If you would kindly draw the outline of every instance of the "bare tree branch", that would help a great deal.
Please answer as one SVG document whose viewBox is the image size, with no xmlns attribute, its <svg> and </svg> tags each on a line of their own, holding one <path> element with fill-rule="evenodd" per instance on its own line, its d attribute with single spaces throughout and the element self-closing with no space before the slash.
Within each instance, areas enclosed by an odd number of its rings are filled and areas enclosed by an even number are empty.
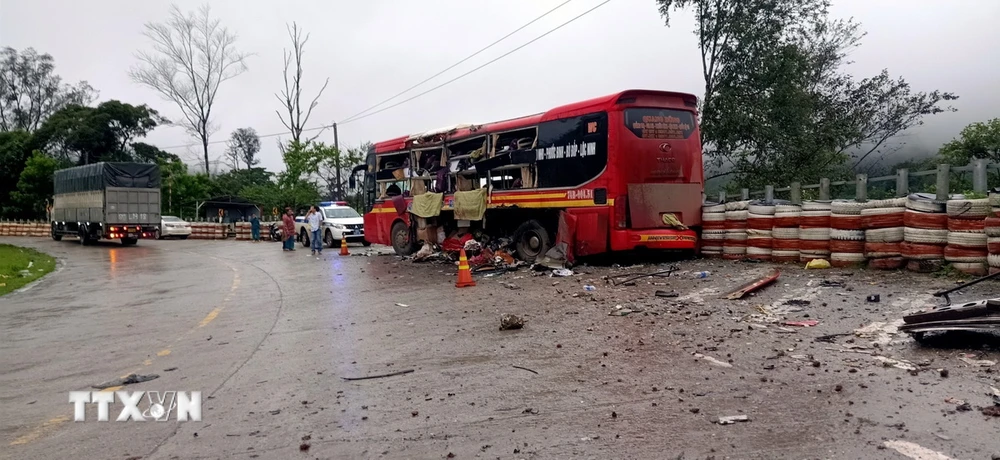
<svg viewBox="0 0 1000 460">
<path fill-rule="evenodd" d="M 302 83 L 304 72 L 302 64 L 305 46 L 309 39 L 309 34 L 304 34 L 295 22 L 290 25 L 286 26 L 292 43 L 291 51 L 286 50 L 284 54 L 284 68 L 283 72 L 284 88 L 281 92 L 275 95 L 283 106 L 283 111 L 287 112 L 287 119 L 280 111 L 276 111 L 282 124 L 291 132 L 292 142 L 301 142 L 303 132 L 318 102 L 329 83 L 329 77 L 306 108 L 301 105 L 303 89 Z M 306 140 L 307 143 L 316 139 L 320 135 L 318 134 Z M 291 68 L 294 62 L 294 69 Z"/>
<path fill-rule="evenodd" d="M 156 91 L 165 99 L 176 104 L 184 117 L 181 124 L 190 135 L 200 140 L 202 144 L 203 163 L 207 174 L 212 172 L 208 149 L 209 138 L 219 129 L 211 121 L 212 112 L 220 84 L 239 75 L 247 70 L 246 60 L 251 54 L 239 52 L 235 46 L 237 36 L 211 17 L 210 5 L 204 4 L 198 11 L 186 14 L 175 5 L 171 7 L 170 18 L 162 23 L 147 23 L 143 33 L 152 42 L 152 51 L 140 51 L 135 55 L 140 62 L 128 72 L 133 81 Z"/>
</svg>

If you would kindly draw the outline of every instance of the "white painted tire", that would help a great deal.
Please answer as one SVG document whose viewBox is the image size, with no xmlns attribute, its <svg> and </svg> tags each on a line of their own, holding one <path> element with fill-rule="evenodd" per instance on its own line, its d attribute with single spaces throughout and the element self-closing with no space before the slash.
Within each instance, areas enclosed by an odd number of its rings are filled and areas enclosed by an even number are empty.
<svg viewBox="0 0 1000 460">
<path fill-rule="evenodd" d="M 726 231 L 722 230 L 717 230 L 713 231 L 703 231 L 701 237 L 702 240 L 707 241 L 720 241 L 725 240 L 727 235 Z"/>
<path fill-rule="evenodd" d="M 805 201 L 802 205 L 802 211 L 831 211 L 831 201 Z"/>
<path fill-rule="evenodd" d="M 905 207 L 908 200 L 905 196 L 901 198 L 898 198 L 868 201 L 866 204 L 866 209 L 879 208 L 886 208 Z"/>
<path fill-rule="evenodd" d="M 985 234 L 989 237 L 1000 237 L 1000 227 L 988 226 L 990 227 L 985 227 Z"/>
<path fill-rule="evenodd" d="M 988 236 L 984 233 L 951 232 L 948 233 L 947 242 L 950 245 L 961 246 L 975 248 L 987 247 Z"/>
<path fill-rule="evenodd" d="M 746 252 L 747 256 L 751 256 L 758 255 L 756 256 L 772 255 L 773 250 L 769 248 L 760 248 L 756 247 L 748 246 Z"/>
<path fill-rule="evenodd" d="M 831 228 L 800 228 L 799 233 L 799 239 L 803 240 L 820 241 L 824 241 L 830 239 Z"/>
<path fill-rule="evenodd" d="M 722 249 L 723 254 L 746 254 L 747 248 L 746 246 L 726 246 Z"/>
<path fill-rule="evenodd" d="M 743 211 L 748 209 L 750 201 L 735 201 L 731 202 L 724 203 L 725 211 Z"/>
<path fill-rule="evenodd" d="M 989 254 L 987 260 L 990 267 L 995 268 L 1000 268 L 1000 254 Z"/>
<path fill-rule="evenodd" d="M 805 210 L 801 213 L 800 217 L 830 217 L 831 213 L 829 210 Z"/>
<path fill-rule="evenodd" d="M 938 244 L 943 245 L 948 243 L 949 232 L 946 230 L 938 230 L 922 229 L 906 227 L 904 230 L 904 241 L 912 243 L 927 244 Z"/>
<path fill-rule="evenodd" d="M 790 228 L 774 228 L 772 231 L 772 235 L 774 239 L 779 239 L 794 240 L 799 239 L 800 231 L 799 227 L 794 227 Z"/>
<path fill-rule="evenodd" d="M 725 219 L 731 221 L 743 221 L 747 220 L 749 213 L 745 210 L 737 210 L 733 211 L 725 211 Z"/>
<path fill-rule="evenodd" d="M 962 200 L 949 200 L 947 204 L 947 212 L 949 217 L 965 219 L 984 219 L 990 214 L 991 208 L 989 203 L 989 199 L 964 199 Z"/>
<path fill-rule="evenodd" d="M 990 193 L 988 198 L 990 206 L 995 208 L 1000 207 L 1000 193 Z"/>
<path fill-rule="evenodd" d="M 799 205 L 787 205 L 784 204 L 780 205 L 775 205 L 775 214 L 786 213 L 794 212 L 797 213 L 802 211 L 802 207 Z"/>
<path fill-rule="evenodd" d="M 769 215 L 765 214 L 758 214 L 751 212 L 753 211 L 748 211 L 748 219 L 772 220 L 773 220 L 775 216 L 773 214 Z"/>
<path fill-rule="evenodd" d="M 865 209 L 860 212 L 861 217 L 862 216 L 891 215 L 892 214 L 901 214 L 905 213 L 906 209 L 905 207 L 888 207 L 886 208 L 875 208 Z"/>
<path fill-rule="evenodd" d="M 830 232 L 830 240 L 857 241 L 865 241 L 865 230 L 853 230 L 831 229 Z"/>
<path fill-rule="evenodd" d="M 723 246 L 702 246 L 700 250 L 703 255 L 717 255 L 722 254 L 723 250 Z"/>
<path fill-rule="evenodd" d="M 776 211 L 776 205 L 755 204 L 751 203 L 748 207 L 749 213 L 753 214 L 765 216 L 773 216 Z"/>
<path fill-rule="evenodd" d="M 912 194 L 907 197 L 905 207 L 917 211 L 933 213 L 942 213 L 946 212 L 946 202 L 936 201 L 935 195 L 931 194 L 918 193 L 916 194 Z"/>
<path fill-rule="evenodd" d="M 800 255 L 800 251 L 777 250 L 772 250 L 772 257 L 786 257 L 788 258 L 793 257 L 797 257 Z"/>
<path fill-rule="evenodd" d="M 798 218 L 802 216 L 802 211 L 797 210 L 795 211 L 779 211 L 775 213 L 774 218 L 778 219 L 785 218 Z"/>
<path fill-rule="evenodd" d="M 727 210 L 724 204 L 705 204 L 702 209 L 703 213 L 713 213 L 711 214 L 719 213 L 723 213 Z"/>
<path fill-rule="evenodd" d="M 702 222 L 723 222 L 727 219 L 724 212 L 720 213 L 716 212 L 717 213 L 702 213 Z"/>
<path fill-rule="evenodd" d="M 773 231 L 771 230 L 747 229 L 746 232 L 748 239 L 760 239 L 765 238 L 769 239 L 773 238 Z"/>
<path fill-rule="evenodd" d="M 892 228 L 874 229 L 865 230 L 865 241 L 873 243 L 895 243 L 904 241 L 904 227 L 890 227 Z"/>
<path fill-rule="evenodd" d="M 746 240 L 748 237 L 745 230 L 740 230 L 738 231 L 727 231 L 724 239 L 740 241 Z"/>
<path fill-rule="evenodd" d="M 864 253 L 830 253 L 830 262 L 863 262 L 867 259 Z"/>
<path fill-rule="evenodd" d="M 836 200 L 831 203 L 831 211 L 833 214 L 846 215 L 859 215 L 865 207 L 865 203 L 852 200 Z"/>
</svg>

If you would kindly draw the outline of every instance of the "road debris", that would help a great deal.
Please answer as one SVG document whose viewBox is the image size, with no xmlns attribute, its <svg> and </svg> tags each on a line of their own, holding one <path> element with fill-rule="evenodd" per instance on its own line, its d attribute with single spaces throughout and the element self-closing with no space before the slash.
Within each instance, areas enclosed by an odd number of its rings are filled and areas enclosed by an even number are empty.
<svg viewBox="0 0 1000 460">
<path fill-rule="evenodd" d="M 818 325 L 820 321 L 814 320 L 805 320 L 803 321 L 785 321 L 783 324 L 787 326 L 806 327 L 813 327 Z"/>
<path fill-rule="evenodd" d="M 776 269 L 769 274 L 755 281 L 749 283 L 729 293 L 724 296 L 726 299 L 733 300 L 741 299 L 748 294 L 758 290 L 776 281 L 780 275 L 780 271 Z"/>
<path fill-rule="evenodd" d="M 413 369 L 409 369 L 405 370 L 391 373 L 375 375 L 360 377 L 340 377 L 346 381 L 353 381 L 373 379 L 383 378 L 397 376 L 412 373 L 415 371 Z"/>
<path fill-rule="evenodd" d="M 698 353 L 694 353 L 693 355 L 695 358 L 704 360 L 715 366 L 727 368 L 731 368 L 734 366 L 729 363 L 710 356 L 705 355 Z"/>
<path fill-rule="evenodd" d="M 991 367 L 997 364 L 996 361 L 986 360 L 972 359 L 976 356 L 972 354 L 962 354 L 958 359 L 967 364 L 974 367 Z"/>
<path fill-rule="evenodd" d="M 878 294 L 875 294 L 867 296 L 866 301 L 870 303 L 879 303 L 880 301 L 880 295 Z"/>
<path fill-rule="evenodd" d="M 633 313 L 640 313 L 642 310 L 638 310 L 626 308 L 621 305 L 617 305 L 613 310 L 609 312 L 608 316 L 626 316 Z"/>
<path fill-rule="evenodd" d="M 720 416 L 716 422 L 720 425 L 727 425 L 734 424 L 740 422 L 749 422 L 750 420 L 747 415 L 737 415 L 733 416 Z"/>
<path fill-rule="evenodd" d="M 536 374 L 538 374 L 538 372 L 534 370 L 528 368 L 515 365 L 512 365 L 512 367 L 518 369 L 523 370 Z"/>
<path fill-rule="evenodd" d="M 608 280 L 614 285 L 624 285 L 643 278 L 652 277 L 669 277 L 680 269 L 678 265 L 671 265 L 665 270 L 648 273 L 632 273 L 608 277 Z"/>
<path fill-rule="evenodd" d="M 409 305 L 408 304 L 400 303 L 395 303 L 395 306 L 400 307 L 409 307 Z"/>
<path fill-rule="evenodd" d="M 503 314 L 501 318 L 499 330 L 503 331 L 506 330 L 515 330 L 524 328 L 525 321 L 521 317 L 511 314 Z"/>
<path fill-rule="evenodd" d="M 917 370 L 917 366 L 907 361 L 890 358 L 883 356 L 873 356 L 874 359 L 881 362 L 885 367 L 894 367 L 900 369 L 909 371 L 913 371 Z"/>
<path fill-rule="evenodd" d="M 116 379 L 97 385 L 93 385 L 92 388 L 98 389 L 102 389 L 139 383 L 150 381 L 159 378 L 160 375 L 154 374 L 143 375 L 132 373 L 124 377 Z"/>
<path fill-rule="evenodd" d="M 831 268 L 830 262 L 824 259 L 813 259 L 812 261 L 808 262 L 805 266 L 806 269 L 827 269 Z"/>
<path fill-rule="evenodd" d="M 654 295 L 657 297 L 666 298 L 675 298 L 680 296 L 680 294 L 679 293 L 675 291 L 671 291 L 657 290 Z"/>
<path fill-rule="evenodd" d="M 560 268 L 558 269 L 552 270 L 551 275 L 557 277 L 570 277 L 574 275 L 574 271 L 564 268 Z"/>
<path fill-rule="evenodd" d="M 883 445 L 886 447 L 894 450 L 901 454 L 914 460 L 956 460 L 943 454 L 923 447 L 914 443 L 900 440 L 894 440 L 890 441 L 885 441 Z"/>
</svg>

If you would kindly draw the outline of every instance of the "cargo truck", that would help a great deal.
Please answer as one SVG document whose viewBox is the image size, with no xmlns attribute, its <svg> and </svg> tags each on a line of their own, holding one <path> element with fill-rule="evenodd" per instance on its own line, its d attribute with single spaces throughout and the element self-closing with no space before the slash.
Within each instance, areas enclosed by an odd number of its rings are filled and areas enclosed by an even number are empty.
<svg viewBox="0 0 1000 460">
<path fill-rule="evenodd" d="M 104 162 L 59 170 L 54 173 L 54 202 L 51 211 L 51 237 L 58 242 L 65 236 L 76 236 L 84 245 L 104 239 L 119 239 L 123 245 L 135 245 L 140 238 L 153 238 L 160 223 L 161 183 L 159 167 L 154 164 L 110 162 Z"/>
</svg>

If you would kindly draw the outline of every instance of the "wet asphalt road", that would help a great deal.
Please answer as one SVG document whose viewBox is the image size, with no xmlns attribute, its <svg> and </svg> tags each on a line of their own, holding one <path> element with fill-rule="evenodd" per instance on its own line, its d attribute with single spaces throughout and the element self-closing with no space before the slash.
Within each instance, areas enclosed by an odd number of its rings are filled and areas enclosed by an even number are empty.
<svg viewBox="0 0 1000 460">
<path fill-rule="evenodd" d="M 877 321 L 892 322 L 905 310 L 933 304 L 926 293 L 954 281 L 899 273 L 828 271 L 819 275 L 788 267 L 778 284 L 745 301 L 719 301 L 717 296 L 766 270 L 763 266 L 702 261 L 682 262 L 682 270 L 713 270 L 708 281 L 684 277 L 643 280 L 633 287 L 612 287 L 600 278 L 623 270 L 584 267 L 574 278 L 535 277 L 525 271 L 480 280 L 476 288 L 455 290 L 453 266 L 401 262 L 392 257 L 338 257 L 333 250 L 317 260 L 302 250 L 285 254 L 273 243 L 146 241 L 128 249 L 112 243 L 87 248 L 71 242 L 8 238 L 1 241 L 31 246 L 60 258 L 60 269 L 29 289 L 0 298 L 0 458 L 448 458 L 707 458 L 908 458 L 885 443 L 900 441 L 954 458 L 988 458 L 1000 449 L 1000 419 L 957 410 L 946 398 L 966 399 L 974 407 L 989 404 L 989 386 L 1000 386 L 995 367 L 971 367 L 957 360 L 964 347 L 922 348 L 904 336 L 855 336 L 815 343 L 815 336 L 850 332 Z M 202 391 L 203 422 L 97 422 L 95 408 L 88 408 L 88 422 L 73 422 L 67 393 L 134 372 L 161 376 L 126 389 Z M 786 304 L 789 299 L 807 301 L 799 312 L 786 313 L 789 319 L 818 319 L 821 325 L 808 329 L 782 328 L 750 316 Z M 529 324 L 521 331 L 497 331 L 500 313 L 524 314 Z M 872 360 L 874 354 L 921 364 L 915 374 Z M 977 359 L 998 359 L 994 343 L 971 344 Z M 381 379 L 348 382 L 341 379 L 412 369 L 413 373 Z M 724 426 L 713 423 L 719 416 L 748 414 L 750 422 Z M 842 280 L 849 289 L 816 287 L 819 277 Z M 995 295 L 996 284 L 965 292 L 971 298 Z M 628 316 L 607 316 L 616 305 L 641 311 Z M 658 299 L 651 294 L 662 289 L 677 290 L 679 299 Z M 867 305 L 863 299 L 869 292 L 881 292 L 884 302 Z M 714 357 L 730 366 L 715 365 L 692 353 Z M 583 283 L 599 286 L 592 296 L 582 291 Z"/>
</svg>

